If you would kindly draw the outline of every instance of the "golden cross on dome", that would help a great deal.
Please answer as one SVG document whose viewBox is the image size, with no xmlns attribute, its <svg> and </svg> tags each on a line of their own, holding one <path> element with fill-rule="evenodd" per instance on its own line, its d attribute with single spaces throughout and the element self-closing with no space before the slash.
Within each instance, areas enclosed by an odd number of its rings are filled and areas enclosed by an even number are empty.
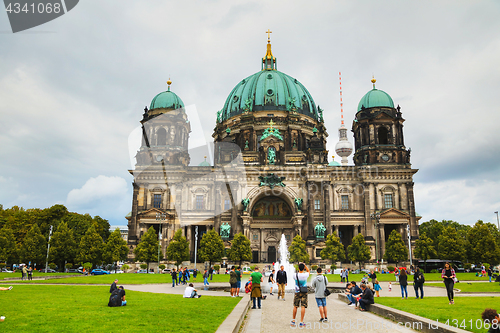
<svg viewBox="0 0 500 333">
<path fill-rule="evenodd" d="M 270 33 L 272 33 L 272 30 L 271 32 L 269 28 L 268 31 L 265 32 L 268 34 L 268 42 L 270 39 Z"/>
<path fill-rule="evenodd" d="M 273 129 L 273 125 L 275 124 L 271 118 L 271 121 L 269 123 L 270 129 Z"/>
</svg>

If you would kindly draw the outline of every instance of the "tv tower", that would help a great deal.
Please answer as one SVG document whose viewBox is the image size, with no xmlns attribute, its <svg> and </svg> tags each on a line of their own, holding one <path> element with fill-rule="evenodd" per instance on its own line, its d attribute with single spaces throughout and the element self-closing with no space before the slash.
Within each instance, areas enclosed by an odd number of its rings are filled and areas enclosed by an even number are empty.
<svg viewBox="0 0 500 333">
<path fill-rule="evenodd" d="M 347 157 L 352 153 L 353 148 L 352 144 L 348 141 L 347 134 L 347 130 L 344 125 L 343 110 L 343 100 L 342 93 L 341 76 L 341 72 L 339 72 L 340 94 L 341 121 L 341 126 L 339 129 L 339 142 L 335 145 L 335 150 L 338 156 L 342 157 L 341 162 L 342 166 L 346 166 L 348 163 Z"/>
</svg>

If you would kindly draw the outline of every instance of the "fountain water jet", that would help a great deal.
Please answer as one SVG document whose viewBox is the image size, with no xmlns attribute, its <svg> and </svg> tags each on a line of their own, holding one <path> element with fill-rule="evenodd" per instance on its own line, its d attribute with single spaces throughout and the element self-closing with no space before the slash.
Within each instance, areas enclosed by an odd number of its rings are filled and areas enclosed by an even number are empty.
<svg viewBox="0 0 500 333">
<path fill-rule="evenodd" d="M 279 245 L 279 262 L 274 263 L 274 268 L 276 272 L 283 266 L 287 274 L 287 285 L 285 288 L 285 292 L 295 292 L 295 284 L 293 278 L 295 273 L 295 269 L 293 265 L 289 263 L 289 253 L 286 239 L 284 234 L 282 234 L 281 239 Z"/>
</svg>

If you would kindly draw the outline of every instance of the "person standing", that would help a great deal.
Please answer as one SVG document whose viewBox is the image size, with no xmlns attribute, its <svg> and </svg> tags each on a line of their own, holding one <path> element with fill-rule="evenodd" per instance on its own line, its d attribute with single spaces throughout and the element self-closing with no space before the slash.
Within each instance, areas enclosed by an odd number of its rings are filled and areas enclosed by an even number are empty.
<svg viewBox="0 0 500 333">
<path fill-rule="evenodd" d="M 454 291 L 453 291 L 456 275 L 454 270 L 451 266 L 449 262 L 448 261 L 445 265 L 444 270 L 443 268 L 441 277 L 442 277 L 447 291 L 447 295 L 449 299 L 449 304 L 454 304 Z"/>
<path fill-rule="evenodd" d="M 209 269 L 210 281 L 212 281 L 213 274 L 213 270 L 214 272 L 212 265 Z"/>
<path fill-rule="evenodd" d="M 284 302 L 285 300 L 285 287 L 287 284 L 287 274 L 285 270 L 283 265 L 281 265 L 280 269 L 277 273 L 276 275 L 276 279 L 278 286 L 278 301 L 281 295 L 282 298 Z"/>
<path fill-rule="evenodd" d="M 27 269 L 25 264 L 22 268 L 22 280 L 25 280 L 27 276 Z"/>
<path fill-rule="evenodd" d="M 208 280 L 209 274 L 206 268 L 204 271 L 203 277 L 204 279 L 204 286 L 208 286 L 209 285 Z"/>
<path fill-rule="evenodd" d="M 27 271 L 28 276 L 28 280 L 32 280 L 32 278 L 33 270 L 31 266 L 30 265 Z M 491 276 L 490 278 L 490 283 L 491 281 Z"/>
<path fill-rule="evenodd" d="M 236 273 L 235 270 L 235 266 L 232 266 L 232 267 L 229 274 L 230 274 L 230 278 L 229 281 L 231 290 L 230 291 L 231 297 L 236 297 L 237 279 Z"/>
<path fill-rule="evenodd" d="M 176 284 L 178 284 L 177 279 L 177 273 L 175 268 L 173 268 L 171 272 L 172 282 L 172 287 L 175 287 Z"/>
<path fill-rule="evenodd" d="M 275 270 L 273 269 L 269 277 L 268 282 L 270 286 L 270 295 L 273 296 L 273 285 L 275 282 L 274 278 Z"/>
<path fill-rule="evenodd" d="M 347 282 L 348 284 L 349 280 L 349 268 L 346 268 L 345 273 L 345 282 Z"/>
<path fill-rule="evenodd" d="M 242 267 L 238 266 L 235 272 L 236 272 L 237 281 L 236 292 L 236 297 L 240 297 L 239 295 L 241 287 L 241 268 Z"/>
<path fill-rule="evenodd" d="M 372 280 L 372 284 L 374 285 L 375 283 L 376 278 L 377 280 L 377 276 L 375 272 L 373 271 L 375 270 L 371 270 L 371 271 L 368 277 Z"/>
<path fill-rule="evenodd" d="M 317 274 L 316 278 L 312 282 L 312 286 L 315 290 L 315 297 L 319 310 L 321 319 L 318 321 L 322 322 L 328 322 L 327 314 L 326 301 L 325 291 L 327 287 L 328 281 L 322 273 L 321 267 L 317 267 Z"/>
<path fill-rule="evenodd" d="M 414 287 L 416 298 L 417 300 L 419 297 L 419 289 L 420 291 L 420 298 L 422 299 L 424 295 L 423 288 L 423 284 L 425 281 L 425 280 L 424 276 L 419 267 L 416 267 L 416 269 L 414 277 Z"/>
<path fill-rule="evenodd" d="M 376 293 L 376 297 L 380 297 L 379 295 L 379 291 L 382 290 L 382 289 L 378 280 L 377 278 L 373 287 L 373 289 L 374 289 Z"/>
<path fill-rule="evenodd" d="M 195 282 L 198 274 L 198 272 L 196 268 L 195 268 L 193 271 L 193 278 Z"/>
<path fill-rule="evenodd" d="M 359 300 L 359 310 L 362 311 L 367 311 L 366 306 L 370 304 L 374 304 L 374 299 L 372 290 L 365 285 L 367 284 L 361 284 L 361 286 L 360 286 L 363 291 L 361 298 Z"/>
<path fill-rule="evenodd" d="M 293 327 L 297 326 L 295 320 L 297 312 L 298 307 L 301 307 L 301 321 L 299 325 L 300 329 L 305 327 L 305 323 L 303 322 L 305 314 L 305 310 L 308 305 L 307 299 L 308 295 L 307 286 L 307 280 L 309 276 L 310 272 L 309 268 L 307 267 L 305 263 L 299 263 L 299 273 L 294 274 L 295 288 L 294 303 L 293 314 L 293 318 L 291 321 L 291 326 Z"/>
<path fill-rule="evenodd" d="M 405 269 L 401 269 L 400 271 L 399 282 L 401 290 L 402 298 L 403 299 L 407 299 L 408 295 L 407 288 L 407 274 Z"/>
<path fill-rule="evenodd" d="M 263 282 L 263 278 L 261 273 L 259 272 L 259 268 L 255 266 L 255 269 L 253 273 L 252 273 L 250 277 L 252 282 L 252 287 L 251 296 L 253 304 L 252 309 L 256 309 L 256 300 L 257 302 L 258 308 L 261 309 L 261 298 L 262 300 L 261 283 Z"/>
<path fill-rule="evenodd" d="M 490 264 L 490 267 L 489 267 L 487 272 L 489 279 L 490 284 L 491 282 L 493 272 Z"/>
</svg>

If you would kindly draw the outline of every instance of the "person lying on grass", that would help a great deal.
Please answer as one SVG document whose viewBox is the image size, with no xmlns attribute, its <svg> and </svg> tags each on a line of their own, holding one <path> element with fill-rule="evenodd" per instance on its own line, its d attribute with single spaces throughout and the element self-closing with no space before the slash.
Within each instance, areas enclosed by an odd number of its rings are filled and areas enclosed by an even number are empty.
<svg viewBox="0 0 500 333">
<path fill-rule="evenodd" d="M 14 288 L 11 286 L 7 288 L 3 287 L 0 287 L 0 291 L 4 291 L 11 290 Z"/>
</svg>

